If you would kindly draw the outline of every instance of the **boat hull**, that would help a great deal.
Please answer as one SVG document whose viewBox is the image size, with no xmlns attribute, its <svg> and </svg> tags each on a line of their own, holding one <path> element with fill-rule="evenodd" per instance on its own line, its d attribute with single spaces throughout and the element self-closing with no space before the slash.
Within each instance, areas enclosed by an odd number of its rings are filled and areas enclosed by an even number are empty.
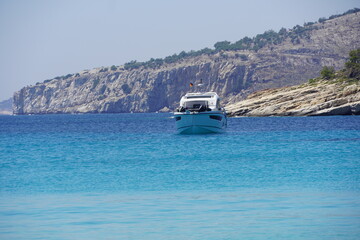
<svg viewBox="0 0 360 240">
<path fill-rule="evenodd" d="M 225 113 L 218 111 L 220 112 L 215 112 L 183 113 L 175 113 L 174 116 L 176 120 L 176 124 L 177 132 L 181 134 L 196 134 L 215 133 L 219 133 L 224 132 L 227 126 L 227 119 Z"/>
</svg>

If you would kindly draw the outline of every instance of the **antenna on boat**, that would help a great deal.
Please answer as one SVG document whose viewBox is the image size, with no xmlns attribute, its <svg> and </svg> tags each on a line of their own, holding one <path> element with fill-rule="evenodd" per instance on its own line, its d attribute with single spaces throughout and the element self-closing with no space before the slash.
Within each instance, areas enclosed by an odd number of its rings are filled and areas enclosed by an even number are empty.
<svg viewBox="0 0 360 240">
<path fill-rule="evenodd" d="M 200 79 L 198 84 L 197 85 L 197 89 L 199 92 L 203 91 L 203 85 L 204 87 L 203 81 L 204 80 Z"/>
</svg>

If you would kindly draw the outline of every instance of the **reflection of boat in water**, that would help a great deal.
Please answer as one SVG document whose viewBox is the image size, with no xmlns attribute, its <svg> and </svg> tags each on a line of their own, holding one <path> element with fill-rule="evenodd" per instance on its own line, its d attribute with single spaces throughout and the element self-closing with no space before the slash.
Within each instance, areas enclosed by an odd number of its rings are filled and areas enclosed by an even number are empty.
<svg viewBox="0 0 360 240">
<path fill-rule="evenodd" d="M 220 99 L 218 95 L 214 92 L 207 92 L 205 93 L 188 93 L 182 97 L 180 103 L 180 107 L 174 112 L 174 116 L 176 121 L 176 126 L 178 133 L 188 134 L 197 133 L 216 133 L 225 131 L 227 124 L 227 119 L 225 110 L 220 105 Z"/>
</svg>

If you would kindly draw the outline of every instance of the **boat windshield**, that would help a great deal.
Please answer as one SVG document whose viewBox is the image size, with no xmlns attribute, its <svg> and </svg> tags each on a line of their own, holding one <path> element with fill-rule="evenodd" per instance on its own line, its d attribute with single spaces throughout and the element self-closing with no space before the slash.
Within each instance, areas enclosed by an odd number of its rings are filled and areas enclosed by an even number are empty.
<svg viewBox="0 0 360 240">
<path fill-rule="evenodd" d="M 206 107 L 208 107 L 208 101 L 188 101 L 184 103 L 184 107 L 187 109 L 197 109 L 201 107 L 201 106 Z"/>
</svg>

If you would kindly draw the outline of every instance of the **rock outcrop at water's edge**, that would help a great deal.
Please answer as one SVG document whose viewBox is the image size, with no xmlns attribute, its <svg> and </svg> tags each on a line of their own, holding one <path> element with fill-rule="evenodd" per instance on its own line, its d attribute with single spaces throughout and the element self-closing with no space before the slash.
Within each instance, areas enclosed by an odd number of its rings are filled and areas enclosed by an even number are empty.
<svg viewBox="0 0 360 240">
<path fill-rule="evenodd" d="M 314 84 L 307 83 L 299 86 L 287 87 L 282 88 L 265 90 L 254 93 L 248 96 L 246 100 L 226 106 L 228 112 L 229 116 L 315 116 L 340 115 L 360 115 L 360 86 L 359 82 L 355 83 L 343 82 L 335 80 L 329 81 L 322 80 Z"/>
<path fill-rule="evenodd" d="M 246 100 L 233 104 L 227 106 L 226 108 L 230 116 L 316 116 L 339 115 L 360 115 L 360 48 L 349 51 L 349 59 L 345 64 L 343 69 L 336 72 L 332 67 L 324 66 L 320 73 L 322 76 L 314 79 L 309 79 L 308 83 L 296 86 L 274 89 L 265 90 L 254 93 L 248 96 Z"/>
<path fill-rule="evenodd" d="M 231 50 L 191 57 L 186 57 L 171 63 L 167 63 L 154 67 L 148 67 L 142 66 L 135 69 L 127 69 L 123 66 L 98 68 L 47 80 L 34 86 L 25 87 L 13 95 L 13 108 L 14 114 L 82 113 L 152 112 L 159 111 L 172 110 L 177 106 L 181 96 L 189 91 L 189 82 L 196 82 L 202 78 L 208 90 L 216 91 L 221 97 L 224 103 L 229 104 L 237 102 L 252 93 L 263 89 L 276 88 L 301 84 L 318 75 L 322 66 L 333 66 L 337 69 L 341 68 L 346 60 L 349 51 L 360 46 L 360 13 L 353 13 L 312 25 L 311 30 L 300 38 L 294 39 L 287 38 L 279 44 L 269 44 L 257 50 Z"/>
</svg>

